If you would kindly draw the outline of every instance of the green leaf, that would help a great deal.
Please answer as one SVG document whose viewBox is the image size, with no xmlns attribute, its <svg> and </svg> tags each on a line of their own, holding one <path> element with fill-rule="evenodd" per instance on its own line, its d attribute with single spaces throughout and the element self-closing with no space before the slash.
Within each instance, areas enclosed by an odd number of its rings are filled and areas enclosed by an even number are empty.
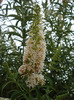
<svg viewBox="0 0 74 100">
<path fill-rule="evenodd" d="M 19 16 L 14 14 L 11 14 L 7 16 L 10 17 L 14 17 L 13 21 L 14 20 L 17 20 L 22 21 L 22 20 L 21 16 Z"/>
<path fill-rule="evenodd" d="M 13 83 L 13 81 L 8 81 L 10 82 L 6 82 L 2 87 L 1 93 L 2 95 L 3 91 L 7 86 L 8 85 L 11 83 Z"/>
<path fill-rule="evenodd" d="M 8 4 L 6 7 L 6 16 L 8 13 Z"/>
<path fill-rule="evenodd" d="M 17 90 L 16 91 L 12 93 L 11 98 L 11 100 L 14 100 L 19 99 L 17 98 L 22 96 L 21 91 Z"/>
<path fill-rule="evenodd" d="M 13 92 L 11 96 L 11 100 L 22 98 L 26 99 L 27 100 L 28 100 L 28 97 L 26 96 L 26 92 L 18 90 L 15 90 L 15 92 Z"/>
<path fill-rule="evenodd" d="M 69 95 L 69 92 L 66 93 L 61 95 L 56 96 L 56 99 L 54 100 L 62 100 L 67 96 Z"/>
<path fill-rule="evenodd" d="M 47 100 L 51 100 L 51 99 L 47 94 L 45 99 Z"/>
<path fill-rule="evenodd" d="M 22 30 L 20 27 L 12 25 L 7 26 L 10 27 L 13 29 L 17 28 L 17 30 L 18 28 L 21 32 Z"/>
<path fill-rule="evenodd" d="M 46 78 L 47 80 L 50 84 L 52 86 L 53 86 L 53 82 L 52 79 L 47 76 L 45 76 L 45 80 Z"/>
<path fill-rule="evenodd" d="M 22 39 L 22 36 L 16 32 L 6 32 L 6 34 L 9 34 L 9 38 L 12 36 L 10 35 L 15 35 L 21 37 Z"/>
<path fill-rule="evenodd" d="M 38 99 L 39 100 L 41 99 L 40 93 L 38 88 L 34 89 L 36 90 L 37 96 L 36 96 Z"/>
</svg>

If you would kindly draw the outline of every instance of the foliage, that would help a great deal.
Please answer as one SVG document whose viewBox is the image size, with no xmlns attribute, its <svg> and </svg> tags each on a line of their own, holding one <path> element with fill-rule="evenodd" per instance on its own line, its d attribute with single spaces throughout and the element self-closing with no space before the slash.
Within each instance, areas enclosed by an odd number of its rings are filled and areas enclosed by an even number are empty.
<svg viewBox="0 0 74 100">
<path fill-rule="evenodd" d="M 72 35 L 73 37 L 73 31 L 72 27 L 73 27 L 72 23 L 73 17 L 73 6 L 72 1 L 67 0 L 65 3 L 65 0 L 59 1 L 61 0 L 47 0 L 44 2 L 42 1 L 43 16 L 44 28 L 46 43 L 47 47 L 46 54 L 44 69 L 44 71 L 43 73 L 46 79 L 46 84 L 43 86 L 37 86 L 34 88 L 28 88 L 25 83 L 25 79 L 21 79 L 20 75 L 18 73 L 18 69 L 19 67 L 22 63 L 22 57 L 24 50 L 25 42 L 27 38 L 27 34 L 29 31 L 32 20 L 34 16 L 33 11 L 35 4 L 36 3 L 31 0 L 14 0 L 16 1 L 11 0 L 13 1 L 8 1 L 8 4 L 2 4 L 7 6 L 3 7 L 2 5 L 1 11 L 4 13 L 0 14 L 1 18 L 5 18 L 3 20 L 7 19 L 10 23 L 10 25 L 6 25 L 2 24 L 1 29 L 6 26 L 7 27 L 6 30 L 0 30 L 0 75 L 0 96 L 8 97 L 12 99 L 10 100 L 46 100 L 73 100 L 74 90 L 73 91 L 74 85 L 74 81 L 73 77 L 74 77 L 73 58 L 73 40 Z M 10 14 L 9 11 L 13 11 L 15 12 L 14 14 Z M 19 41 L 20 45 L 18 47 L 16 41 Z M 16 23 L 14 25 L 14 19 Z"/>
</svg>

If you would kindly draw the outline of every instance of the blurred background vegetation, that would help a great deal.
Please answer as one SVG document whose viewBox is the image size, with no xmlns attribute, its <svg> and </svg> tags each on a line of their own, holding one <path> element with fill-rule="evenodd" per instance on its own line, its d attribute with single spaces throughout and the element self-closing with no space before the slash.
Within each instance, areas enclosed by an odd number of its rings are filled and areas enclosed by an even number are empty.
<svg viewBox="0 0 74 100">
<path fill-rule="evenodd" d="M 26 34 L 30 31 L 29 29 L 32 22 L 32 20 L 34 17 L 33 10 L 36 4 L 38 4 L 38 2 L 33 0 L 7 0 L 7 2 L 5 3 L 0 4 L 0 97 L 7 97 L 12 99 L 10 100 L 74 100 L 74 73 L 73 60 L 74 55 L 73 50 L 73 31 L 74 33 L 73 26 L 73 0 L 39 0 L 41 1 L 39 5 L 40 5 L 42 13 L 42 17 L 44 25 L 44 31 L 47 48 L 46 53 L 46 57 L 44 63 L 44 71 L 43 73 L 46 79 L 46 84 L 43 86 L 38 86 L 32 89 L 30 89 L 26 86 L 25 81 L 25 79 L 22 79 L 18 73 L 18 69 L 23 62 L 23 55 L 25 43 L 26 40 L 28 35 Z"/>
</svg>

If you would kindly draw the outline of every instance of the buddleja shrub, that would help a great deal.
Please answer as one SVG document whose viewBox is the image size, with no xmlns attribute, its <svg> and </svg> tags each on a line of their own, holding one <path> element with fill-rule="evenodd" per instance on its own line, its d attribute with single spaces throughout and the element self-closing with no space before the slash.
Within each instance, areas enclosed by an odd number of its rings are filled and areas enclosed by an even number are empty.
<svg viewBox="0 0 74 100">
<path fill-rule="evenodd" d="M 44 36 L 43 31 L 43 26 L 41 18 L 40 9 L 39 5 L 35 5 L 34 12 L 33 12 L 35 17 L 33 19 L 32 25 L 30 29 L 30 33 L 29 31 L 28 36 L 29 36 L 26 42 L 25 51 L 24 49 L 23 65 L 19 67 L 21 68 L 18 69 L 19 74 L 14 73 L 16 74 L 15 75 L 11 74 L 10 75 L 9 77 L 12 78 L 11 81 L 7 82 L 3 87 L 3 90 L 8 84 L 12 84 L 14 87 L 14 84 L 17 85 L 17 88 L 14 90 L 15 89 L 11 90 L 12 95 L 11 96 L 11 98 L 12 100 L 15 99 L 19 99 L 19 100 L 21 99 L 22 100 L 22 98 L 28 100 L 32 99 L 30 98 L 34 99 L 33 98 L 41 100 L 39 99 L 44 98 L 45 98 L 44 96 L 40 96 L 40 92 L 39 94 L 40 88 L 42 92 L 42 88 L 44 84 L 45 86 L 45 80 L 43 75 L 42 74 L 45 56 L 46 45 Z M 20 73 L 21 77 L 19 76 Z M 19 80 L 18 75 L 20 78 Z M 44 92 L 45 94 L 45 89 Z M 27 96 L 28 94 L 28 98 Z M 15 92 L 12 92 L 13 91 Z"/>
</svg>

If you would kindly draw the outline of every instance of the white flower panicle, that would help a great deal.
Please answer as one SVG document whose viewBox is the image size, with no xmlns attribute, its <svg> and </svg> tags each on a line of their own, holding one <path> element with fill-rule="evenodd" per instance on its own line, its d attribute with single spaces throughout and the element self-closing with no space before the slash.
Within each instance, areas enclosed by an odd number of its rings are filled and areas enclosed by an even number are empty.
<svg viewBox="0 0 74 100">
<path fill-rule="evenodd" d="M 29 75 L 27 80 L 26 83 L 28 87 L 30 87 L 34 88 L 35 86 L 39 84 L 42 85 L 45 83 L 44 76 L 40 74 L 33 73 L 32 75 L 31 73 L 30 77 Z"/>
<path fill-rule="evenodd" d="M 26 81 L 27 86 L 30 87 L 34 87 L 39 84 L 42 85 L 44 84 L 44 78 L 41 74 L 41 73 L 43 70 L 44 61 L 45 57 L 45 53 L 46 47 L 45 38 L 43 32 L 43 28 L 41 23 L 41 19 L 39 18 L 39 23 L 37 24 L 35 24 L 36 22 L 37 21 L 33 22 L 33 26 L 32 24 L 33 28 L 31 29 L 31 33 L 27 34 L 29 35 L 27 42 L 26 40 L 26 46 L 24 52 L 23 61 L 23 65 L 19 67 L 21 68 L 18 69 L 19 74 L 20 74 L 24 77 L 28 76 L 27 80 Z M 40 17 L 42 15 L 38 16 Z M 34 28 L 35 26 L 35 30 Z"/>
</svg>

